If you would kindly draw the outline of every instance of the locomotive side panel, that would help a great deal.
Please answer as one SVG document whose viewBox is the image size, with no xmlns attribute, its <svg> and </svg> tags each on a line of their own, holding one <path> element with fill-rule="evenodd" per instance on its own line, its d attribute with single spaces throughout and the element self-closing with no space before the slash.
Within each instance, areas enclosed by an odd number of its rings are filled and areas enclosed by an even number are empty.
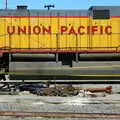
<svg viewBox="0 0 120 120">
<path fill-rule="evenodd" d="M 112 18 L 112 20 L 111 25 L 112 23 L 112 36 L 111 40 L 112 38 L 111 42 L 111 46 L 114 47 L 116 47 L 119 51 L 120 47 L 120 26 L 119 28 L 120 24 L 120 17 L 116 17 L 118 16 Z"/>
<path fill-rule="evenodd" d="M 78 17 L 68 18 L 70 17 L 66 18 L 60 18 L 60 25 L 59 25 L 61 28 L 59 41 L 59 49 L 62 50 L 69 50 L 67 51 L 71 50 L 76 51 L 74 50 L 88 49 L 89 46 L 88 45 L 89 36 L 88 38 L 86 30 L 85 28 L 84 33 L 85 34 L 81 35 L 78 33 L 80 28 L 78 27 L 81 26 L 87 26 L 88 24 L 88 20 L 87 16 L 86 18 L 81 16 L 80 17 L 76 18 Z M 61 30 L 63 29 L 64 31 Z M 81 31 L 83 32 L 82 29 Z"/>
<path fill-rule="evenodd" d="M 0 18 L 0 24 L 1 28 L 0 33 L 0 48 L 5 48 L 6 44 L 5 46 L 5 40 L 6 36 L 5 33 L 6 35 L 5 26 L 5 22 L 4 18 Z M 9 47 L 9 46 L 8 45 L 8 47 Z"/>
<path fill-rule="evenodd" d="M 17 49 L 22 50 L 26 49 L 29 50 L 27 51 L 36 49 L 40 51 L 41 50 L 47 50 L 49 51 L 54 50 L 55 52 L 59 51 L 60 52 L 92 52 L 108 52 L 113 50 L 115 52 L 119 52 L 120 44 L 120 27 L 119 29 L 120 21 L 120 17 L 113 14 L 110 15 L 110 19 L 95 19 L 91 17 L 88 16 L 87 12 L 79 11 L 47 11 L 42 12 L 38 11 L 31 11 L 28 15 L 28 11 L 21 13 L 22 12 L 16 10 L 15 13 L 11 13 L 11 15 L 8 15 L 4 16 L 0 14 L 0 22 L 1 26 L 0 33 L 0 48 L 3 49 L 12 50 Z M 19 16 L 16 15 L 18 14 Z"/>
<path fill-rule="evenodd" d="M 25 33 L 27 34 L 23 34 L 19 33 L 21 34 L 17 33 L 19 34 L 16 33 L 16 36 L 21 36 L 19 37 L 20 45 L 21 50 L 22 49 L 26 48 L 25 49 L 27 48 L 28 50 L 29 46 L 29 41 L 30 43 L 29 38 L 29 34 Z M 26 29 L 23 27 L 25 26 L 29 26 L 29 18 L 20 18 L 20 21 L 19 26 L 25 29 L 22 30 Z M 18 17 L 18 19 L 19 19 L 19 18 Z M 13 25 L 14 25 L 14 24 L 13 23 Z"/>
<path fill-rule="evenodd" d="M 104 29 L 103 35 L 102 33 L 101 35 L 98 30 L 95 34 L 92 35 L 91 40 L 91 47 L 92 49 L 105 50 L 118 50 L 120 45 L 120 41 L 119 40 L 120 36 L 119 32 L 120 34 L 119 24 L 120 26 L 120 18 L 118 17 L 111 16 L 111 18 L 107 20 L 96 20 L 92 19 L 92 26 L 98 26 L 99 30 L 101 26 L 105 28 L 107 26 L 111 26 L 112 29 L 111 30 L 112 33 L 110 34 L 106 34 Z"/>
<path fill-rule="evenodd" d="M 10 44 L 9 45 L 11 49 L 14 48 L 21 48 L 21 40 L 22 42 L 20 34 L 19 37 L 17 34 L 11 35 L 8 34 L 9 35 L 9 39 L 8 40 Z M 21 22 L 20 18 L 8 18 L 11 19 L 11 24 L 7 26 L 19 26 L 20 24 L 20 20 Z M 7 19 L 6 17 L 5 19 Z M 5 32 L 7 33 L 7 31 Z M 24 40 L 24 42 L 25 42 L 25 41 Z"/>
<path fill-rule="evenodd" d="M 91 48 L 97 50 L 95 49 L 102 50 L 100 49 L 106 50 L 110 50 L 111 48 L 110 43 L 109 45 L 111 38 L 111 34 L 106 34 L 105 31 L 106 33 L 105 29 L 107 29 L 105 27 L 107 26 L 111 26 L 111 20 L 110 19 L 106 20 L 96 20 L 92 19 L 92 26 L 97 26 L 98 27 L 98 31 L 96 31 L 93 35 L 92 33 L 91 42 Z M 100 29 L 103 28 L 103 30 L 101 30 L 102 32 L 102 34 L 100 33 Z"/>
<path fill-rule="evenodd" d="M 83 17 L 75 18 L 76 17 L 71 18 L 67 17 L 63 18 L 61 17 L 49 18 L 29 17 L 31 18 L 27 17 L 24 18 L 20 16 L 21 17 L 9 18 L 0 18 L 4 20 L 2 23 L 0 32 L 2 36 L 1 39 L 2 39 L 0 44 L 1 48 L 6 48 L 6 45 L 8 48 L 15 49 L 47 49 L 51 50 L 52 49 L 57 50 L 55 49 L 62 50 L 81 50 L 81 48 L 86 49 L 88 48 L 88 36 L 86 32 L 87 30 L 86 28 L 85 33 L 83 36 L 78 35 L 78 25 L 85 26 L 89 25 L 88 24 L 88 18 L 81 18 Z M 63 31 L 65 27 L 65 32 Z"/>
</svg>

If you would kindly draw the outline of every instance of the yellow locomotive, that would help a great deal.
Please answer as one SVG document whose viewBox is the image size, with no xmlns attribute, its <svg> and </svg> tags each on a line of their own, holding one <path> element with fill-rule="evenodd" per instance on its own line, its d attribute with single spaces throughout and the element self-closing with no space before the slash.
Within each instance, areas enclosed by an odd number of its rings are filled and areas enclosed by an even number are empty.
<svg viewBox="0 0 120 120">
<path fill-rule="evenodd" d="M 16 51 L 23 52 L 58 52 L 119 52 L 119 45 L 120 47 L 119 39 L 120 35 L 119 24 L 120 17 L 119 16 L 119 7 L 115 7 L 115 11 L 113 7 L 93 7 L 88 10 L 54 10 L 50 11 L 38 10 L 28 10 L 24 9 L 12 10 L 1 10 L 0 13 L 0 42 L 1 40 L 0 45 L 1 50 L 13 52 L 18 52 Z"/>
<path fill-rule="evenodd" d="M 10 67 L 11 56 L 15 56 L 12 54 L 21 53 L 25 53 L 24 58 L 29 52 L 29 55 L 35 53 L 40 53 L 35 56 L 39 56 L 41 61 L 40 66 L 44 64 L 50 69 L 50 67 L 55 65 L 55 70 L 59 66 L 61 72 L 62 67 L 64 73 L 64 67 L 62 65 L 68 65 L 73 68 L 73 61 L 79 62 L 79 54 L 84 53 L 120 53 L 120 26 L 119 28 L 120 20 L 120 6 L 94 6 L 87 10 L 28 10 L 26 6 L 18 6 L 17 10 L 0 10 L 0 52 L 2 57 L 1 64 L 1 68 L 8 68 L 4 70 L 8 72 L 10 71 L 15 72 L 17 67 Z M 46 59 L 51 53 L 53 56 L 52 60 Z M 61 60 L 62 64 L 61 66 L 56 64 Z M 54 72 L 50 73 L 51 69 L 48 73 L 52 76 Z M 49 61 L 50 66 L 44 61 Z M 40 75 L 46 75 L 43 71 Z M 51 65 L 50 61 L 54 61 Z M 64 74 L 60 72 L 60 75 L 64 75 Z M 75 73 L 75 75 L 77 74 L 79 73 Z M 68 74 L 71 75 L 71 73 Z"/>
</svg>

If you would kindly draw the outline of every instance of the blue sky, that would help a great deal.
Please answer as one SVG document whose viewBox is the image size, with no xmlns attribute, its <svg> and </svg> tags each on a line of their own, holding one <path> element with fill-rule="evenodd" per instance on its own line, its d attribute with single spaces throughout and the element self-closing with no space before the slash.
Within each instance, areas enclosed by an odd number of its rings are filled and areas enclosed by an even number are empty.
<svg viewBox="0 0 120 120">
<path fill-rule="evenodd" d="M 120 6 L 120 0 L 8 0 L 8 8 L 16 8 L 16 5 L 24 5 L 24 4 L 29 6 L 30 9 L 44 9 L 44 5 L 47 4 L 54 4 L 56 7 L 56 9 L 87 9 L 91 6 L 97 5 L 98 6 L 110 5 L 113 6 L 113 5 Z M 0 0 L 0 8 L 5 8 L 5 0 Z"/>
</svg>

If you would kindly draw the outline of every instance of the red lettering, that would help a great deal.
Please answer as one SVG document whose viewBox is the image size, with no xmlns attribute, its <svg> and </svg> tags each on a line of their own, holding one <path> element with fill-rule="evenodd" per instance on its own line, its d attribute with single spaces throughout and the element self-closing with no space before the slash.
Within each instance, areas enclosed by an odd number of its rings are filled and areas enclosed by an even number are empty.
<svg viewBox="0 0 120 120">
<path fill-rule="evenodd" d="M 31 34 L 31 26 L 28 26 L 28 34 Z"/>
<path fill-rule="evenodd" d="M 10 31 L 10 26 L 7 26 L 7 33 L 11 35 L 15 33 L 15 26 L 12 26 Z"/>
<path fill-rule="evenodd" d="M 61 26 L 61 34 L 66 33 L 68 29 L 67 26 Z"/>
<path fill-rule="evenodd" d="M 33 29 L 33 33 L 36 34 L 40 34 L 41 32 L 41 28 L 38 26 L 34 26 Z"/>
<path fill-rule="evenodd" d="M 69 34 L 76 34 L 74 27 L 72 26 L 69 31 Z"/>
<path fill-rule="evenodd" d="M 85 27 L 84 26 L 80 26 L 78 29 L 78 33 L 81 35 L 85 34 L 85 32 L 81 32 L 81 29 L 85 29 Z"/>
<path fill-rule="evenodd" d="M 50 26 L 47 28 L 43 26 L 43 34 L 47 33 L 49 34 L 53 33 L 51 31 L 51 26 Z"/>
<path fill-rule="evenodd" d="M 89 26 L 87 26 L 87 34 L 90 34 L 91 30 L 91 27 Z"/>
<path fill-rule="evenodd" d="M 86 33 L 89 34 L 93 34 L 97 33 L 100 34 L 104 34 L 104 33 L 109 35 L 112 34 L 112 26 L 88 26 L 80 25 L 82 26 L 78 26 L 78 28 L 74 28 L 74 26 L 72 26 L 69 28 L 66 26 L 61 26 L 61 34 L 65 33 L 72 34 L 76 34 L 74 35 L 78 34 L 83 35 Z M 22 26 L 24 27 L 16 26 L 7 26 L 7 33 L 10 35 L 17 33 L 15 34 L 22 34 L 20 33 L 25 34 L 33 34 L 31 33 L 36 34 L 42 34 L 40 33 L 46 34 L 50 34 L 52 33 L 52 29 L 51 26 L 46 27 L 44 26 L 40 26 L 42 27 L 35 25 L 37 26 Z"/>
<path fill-rule="evenodd" d="M 103 26 L 100 26 L 100 34 L 103 34 Z"/>
<path fill-rule="evenodd" d="M 25 35 L 26 33 L 26 27 L 25 25 L 22 29 L 19 25 L 18 28 L 18 34 L 24 33 Z"/>
<path fill-rule="evenodd" d="M 98 26 L 92 26 L 92 34 L 93 34 L 98 31 Z"/>
<path fill-rule="evenodd" d="M 105 33 L 109 35 L 112 34 L 112 26 L 107 26 L 105 29 Z"/>
</svg>

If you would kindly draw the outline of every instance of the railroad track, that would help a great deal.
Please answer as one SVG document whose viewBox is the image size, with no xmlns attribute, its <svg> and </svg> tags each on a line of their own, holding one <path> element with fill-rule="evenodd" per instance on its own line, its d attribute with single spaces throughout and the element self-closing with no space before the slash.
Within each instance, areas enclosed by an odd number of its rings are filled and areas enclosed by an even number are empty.
<svg viewBox="0 0 120 120">
<path fill-rule="evenodd" d="M 0 116 L 4 116 L 19 117 L 37 117 L 52 118 L 87 118 L 91 119 L 95 118 L 99 118 L 104 119 L 102 118 L 108 119 L 106 118 L 111 119 L 120 119 L 120 114 L 112 113 L 77 113 L 65 112 L 67 113 L 63 112 L 18 112 L 14 111 L 16 112 L 10 111 L 0 111 Z"/>
<path fill-rule="evenodd" d="M 106 78 L 106 80 L 104 77 L 104 81 L 102 77 L 102 79 L 98 79 L 96 80 L 91 78 L 89 81 L 89 79 L 87 80 L 88 79 L 82 80 L 83 79 L 79 80 L 14 80 L 4 81 L 0 81 L 0 84 L 12 84 L 10 85 L 17 84 L 33 84 L 42 83 L 47 84 L 45 83 L 54 84 L 79 84 L 77 83 L 82 84 L 119 84 L 120 82 L 120 78 L 118 79 L 111 80 Z"/>
</svg>

